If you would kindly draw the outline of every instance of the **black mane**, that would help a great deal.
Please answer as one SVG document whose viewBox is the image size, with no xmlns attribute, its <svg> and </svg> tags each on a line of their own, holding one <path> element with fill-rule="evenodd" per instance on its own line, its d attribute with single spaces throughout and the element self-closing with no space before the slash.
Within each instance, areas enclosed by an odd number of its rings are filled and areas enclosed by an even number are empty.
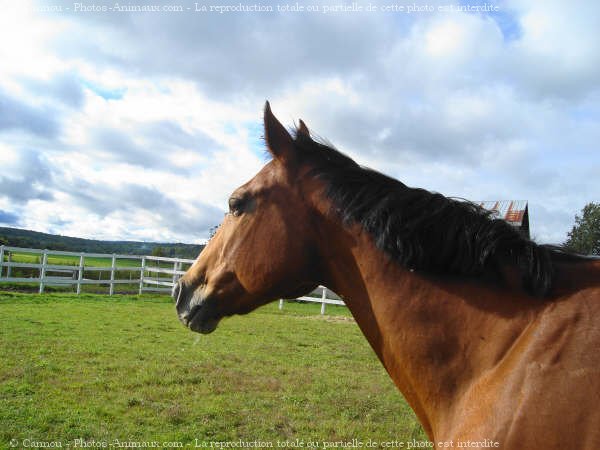
<svg viewBox="0 0 600 450">
<path fill-rule="evenodd" d="M 355 161 L 328 145 L 314 140 L 298 128 L 296 132 L 295 143 L 301 163 L 307 163 L 312 167 L 311 175 L 317 177 L 325 183 L 327 196 L 332 202 L 334 212 L 347 224 L 358 223 L 373 237 L 378 248 L 407 268 L 432 273 L 478 276 L 498 270 L 500 264 L 514 264 L 520 272 L 524 289 L 530 294 L 540 297 L 546 296 L 551 289 L 554 276 L 553 258 L 571 258 L 558 248 L 536 244 L 503 220 L 490 218 L 490 212 L 470 202 L 451 199 L 440 194 L 409 187 L 399 181 L 370 169 L 359 166 Z"/>
</svg>

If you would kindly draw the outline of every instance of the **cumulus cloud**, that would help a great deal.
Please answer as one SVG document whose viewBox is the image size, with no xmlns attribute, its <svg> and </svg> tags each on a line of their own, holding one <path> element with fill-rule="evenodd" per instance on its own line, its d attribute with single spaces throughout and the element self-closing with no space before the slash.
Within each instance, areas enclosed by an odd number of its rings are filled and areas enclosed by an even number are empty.
<svg viewBox="0 0 600 450">
<path fill-rule="evenodd" d="M 214 98 L 228 101 L 250 96 L 263 100 L 265 92 L 274 93 L 299 84 L 308 77 L 320 77 L 342 72 L 349 74 L 371 60 L 384 41 L 384 28 L 393 29 L 394 23 L 367 16 L 311 14 L 287 15 L 267 14 L 255 16 L 248 14 L 150 14 L 143 17 L 123 13 L 119 14 L 66 14 L 65 19 L 70 21 L 70 36 L 60 35 L 56 37 L 57 49 L 61 56 L 69 58 L 84 54 L 101 64 L 129 72 L 141 73 L 147 76 L 169 77 L 175 75 L 194 81 L 202 91 Z M 111 35 L 114 39 L 89 39 L 90 34 L 106 36 Z M 65 7 L 70 2 L 62 2 Z"/>
<path fill-rule="evenodd" d="M 55 113 L 51 108 L 43 107 L 35 107 L 18 100 L 0 90 L 0 132 L 4 131 L 17 130 L 28 132 L 41 137 L 52 138 L 56 136 L 59 131 L 59 125 L 56 120 Z"/>
<path fill-rule="evenodd" d="M 154 188 L 132 183 L 122 183 L 116 188 L 108 186 L 99 186 L 80 179 L 64 193 L 73 199 L 75 204 L 84 209 L 90 211 L 101 218 L 122 214 L 129 214 L 132 221 L 136 221 L 136 215 L 141 213 L 152 215 L 154 225 L 170 228 L 175 234 L 186 234 L 198 237 L 205 235 L 210 228 L 222 220 L 223 212 L 219 209 L 194 200 L 191 205 L 185 205 L 188 210 L 164 193 Z"/>
<path fill-rule="evenodd" d="M 84 100 L 84 91 L 80 79 L 73 73 L 60 73 L 48 80 L 42 80 L 34 78 L 24 79 L 22 82 L 30 93 L 38 97 L 43 97 L 55 100 L 59 103 L 72 108 L 79 108 L 83 106 Z"/>
<path fill-rule="evenodd" d="M 98 157 L 126 163 L 147 169 L 179 170 L 181 174 L 189 175 L 192 168 L 188 163 L 194 160 L 194 155 L 188 154 L 192 152 L 205 159 L 217 151 L 222 150 L 222 146 L 205 134 L 199 131 L 187 132 L 179 125 L 171 121 L 164 120 L 155 122 L 144 123 L 130 127 L 126 132 L 117 128 L 99 127 L 90 131 L 90 150 L 97 153 Z"/>
<path fill-rule="evenodd" d="M 37 13 L 30 7 L 4 21 L 0 55 L 11 69 L 0 75 L 0 144 L 14 149 L 37 148 L 38 161 L 32 154 L 12 158 L 31 162 L 0 178 L 1 210 L 17 211 L 17 205 L 30 205 L 22 210 L 24 223 L 42 230 L 47 225 L 77 235 L 200 240 L 221 219 L 228 194 L 254 174 L 263 162 L 260 125 L 262 103 L 268 98 L 280 120 L 290 125 L 300 117 L 314 130 L 360 161 L 413 185 L 476 200 L 510 198 L 529 199 L 533 233 L 541 241 L 559 242 L 565 239 L 575 213 L 598 194 L 600 100 L 600 4 L 588 0 L 578 2 L 506 0 L 494 14 L 468 13 L 200 14 L 75 13 L 71 10 L 60 14 Z M 6 45 L 25 22 L 33 33 L 23 37 L 22 53 Z M 72 9 L 72 1 L 53 2 Z M 42 166 L 48 176 L 37 179 Z M 448 2 L 430 1 L 434 8 Z"/>
<path fill-rule="evenodd" d="M 0 196 L 6 197 L 17 205 L 24 205 L 28 201 L 34 199 L 49 201 L 54 198 L 51 191 L 54 184 L 53 170 L 47 160 L 39 152 L 32 150 L 23 150 L 18 153 L 18 157 L 4 166 L 5 169 L 9 169 L 0 175 Z"/>
<path fill-rule="evenodd" d="M 509 0 L 509 4 L 516 12 L 522 32 L 521 38 L 513 43 L 510 48 L 511 52 L 507 58 L 511 63 L 516 79 L 522 88 L 523 93 L 541 98 L 554 97 L 573 101 L 583 99 L 589 93 L 597 90 L 600 85 L 600 41 L 597 36 L 600 25 L 600 6 L 597 2 L 578 0 L 567 4 L 558 0 L 551 0 L 543 3 L 529 2 L 521 0 Z"/>
<path fill-rule="evenodd" d="M 11 226 L 15 226 L 19 224 L 19 216 L 13 213 L 6 211 L 0 210 L 0 224 Z"/>
</svg>

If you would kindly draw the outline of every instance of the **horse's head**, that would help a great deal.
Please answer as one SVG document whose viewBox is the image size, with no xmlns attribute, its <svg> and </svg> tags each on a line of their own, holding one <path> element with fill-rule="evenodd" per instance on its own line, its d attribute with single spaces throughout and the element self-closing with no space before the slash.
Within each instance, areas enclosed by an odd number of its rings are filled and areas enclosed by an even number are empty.
<svg viewBox="0 0 600 450">
<path fill-rule="evenodd" d="M 229 198 L 229 210 L 217 232 L 200 254 L 195 262 L 175 286 L 173 291 L 178 315 L 183 324 L 196 332 L 209 333 L 213 331 L 222 317 L 246 313 L 277 298 L 295 298 L 313 290 L 318 284 L 315 273 L 318 264 L 316 254 L 316 233 L 309 204 L 303 197 L 300 180 L 303 169 L 297 160 L 294 140 L 272 113 L 268 103 L 265 107 L 264 120 L 266 144 L 272 158 L 254 178 L 234 191 Z M 309 134 L 306 126 L 301 121 L 298 133 Z"/>
</svg>

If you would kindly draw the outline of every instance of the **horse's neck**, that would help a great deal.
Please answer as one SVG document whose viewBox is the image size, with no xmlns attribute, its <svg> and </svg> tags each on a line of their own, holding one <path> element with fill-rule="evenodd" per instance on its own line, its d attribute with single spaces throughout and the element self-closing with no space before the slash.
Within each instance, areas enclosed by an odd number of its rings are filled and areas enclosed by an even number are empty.
<svg viewBox="0 0 600 450">
<path fill-rule="evenodd" d="M 374 244 L 372 239 L 356 225 L 322 244 L 324 258 L 326 262 L 324 282 L 343 297 L 360 327 L 393 380 L 412 406 L 431 438 L 448 426 L 456 400 L 480 374 L 499 363 L 531 319 L 531 314 L 518 307 L 518 299 L 502 299 L 487 285 L 431 277 L 407 270 L 385 256 Z"/>
<path fill-rule="evenodd" d="M 588 260 L 560 261 L 555 262 L 556 272 L 556 277 L 553 292 L 555 296 L 569 295 L 575 291 L 590 287 L 597 287 L 600 279 L 600 259 L 590 259 Z"/>
</svg>

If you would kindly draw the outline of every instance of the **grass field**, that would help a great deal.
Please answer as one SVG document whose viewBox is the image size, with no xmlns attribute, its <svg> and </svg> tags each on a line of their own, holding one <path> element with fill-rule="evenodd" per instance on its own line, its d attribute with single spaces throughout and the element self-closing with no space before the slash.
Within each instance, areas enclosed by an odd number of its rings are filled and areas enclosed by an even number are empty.
<svg viewBox="0 0 600 450">
<path fill-rule="evenodd" d="M 0 292 L 0 448 L 6 448 L 12 440 L 20 446 L 27 439 L 73 443 L 77 439 L 100 442 L 129 441 L 137 442 L 168 441 L 192 446 L 204 442 L 262 441 L 277 442 L 356 440 L 360 441 L 425 440 L 424 435 L 413 414 L 390 380 L 345 308 L 328 306 L 329 316 L 319 316 L 319 304 L 286 303 L 282 312 L 273 303 L 247 316 L 227 319 L 209 336 L 193 334 L 178 323 L 170 298 L 162 296 L 116 296 L 53 294 L 44 295 Z"/>
</svg>

